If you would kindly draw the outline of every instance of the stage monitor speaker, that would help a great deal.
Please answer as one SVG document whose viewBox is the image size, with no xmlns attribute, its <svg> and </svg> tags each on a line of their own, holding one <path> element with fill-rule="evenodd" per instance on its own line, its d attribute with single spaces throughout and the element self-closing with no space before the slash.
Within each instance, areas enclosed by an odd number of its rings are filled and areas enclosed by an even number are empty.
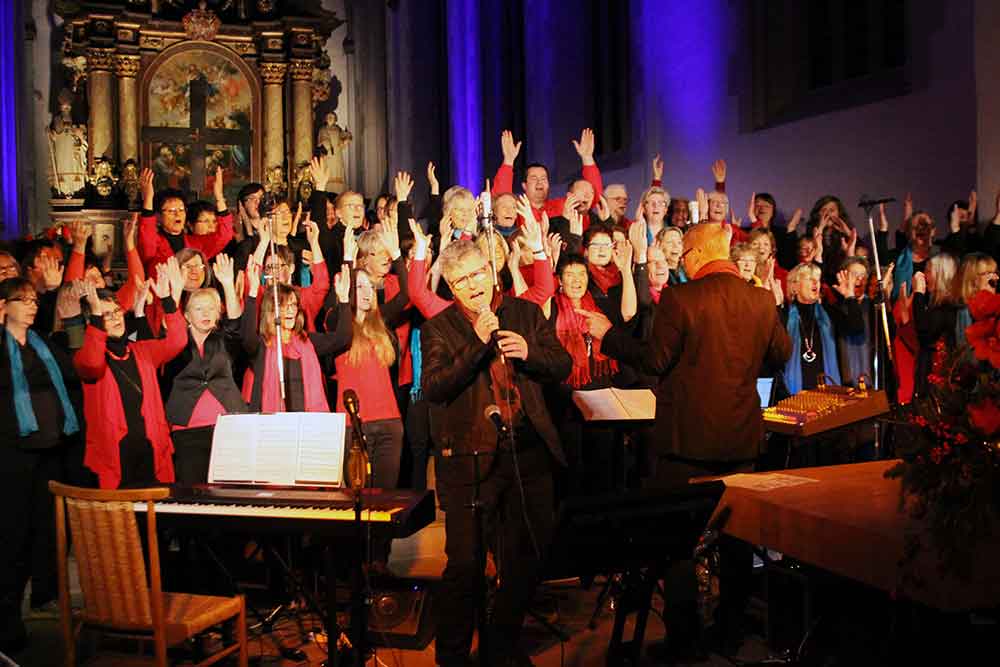
<svg viewBox="0 0 1000 667">
<path fill-rule="evenodd" d="M 375 646 L 413 650 L 423 649 L 428 645 L 434 634 L 434 625 L 431 610 L 431 582 L 412 579 L 400 579 L 384 585 L 376 586 L 372 594 L 372 603 L 369 611 L 368 624 L 368 639 Z"/>
</svg>

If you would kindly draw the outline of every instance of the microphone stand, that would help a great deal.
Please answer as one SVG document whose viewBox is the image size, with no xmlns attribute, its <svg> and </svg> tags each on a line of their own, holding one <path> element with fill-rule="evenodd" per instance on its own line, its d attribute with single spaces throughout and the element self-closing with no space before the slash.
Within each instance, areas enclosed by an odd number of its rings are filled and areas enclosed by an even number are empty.
<svg viewBox="0 0 1000 667">
<path fill-rule="evenodd" d="M 275 324 L 275 332 L 277 363 L 277 376 L 282 407 L 284 412 L 286 398 L 283 353 L 282 328 L 282 315 L 280 309 L 278 291 L 278 277 L 275 272 L 271 277 Z M 274 216 L 272 212 L 267 217 L 270 237 L 269 241 L 271 262 L 277 262 L 276 248 L 274 240 Z"/>
<path fill-rule="evenodd" d="M 873 216 L 874 202 L 863 202 L 868 224 L 873 253 L 874 265 L 877 280 L 876 285 L 875 311 L 876 319 L 874 330 L 873 381 L 875 391 L 884 390 L 887 366 L 886 361 L 893 363 L 886 304 L 887 298 L 883 285 L 883 278 L 878 250 L 878 245 Z M 882 452 L 882 428 L 879 420 L 874 420 L 875 454 L 876 459 L 880 459 Z M 883 335 L 884 341 L 885 359 L 883 355 Z"/>
<path fill-rule="evenodd" d="M 356 403 L 354 409 L 347 409 L 351 420 L 353 436 L 360 446 L 365 458 L 365 474 L 362 485 L 352 485 L 355 539 L 358 546 L 356 557 L 357 565 L 352 569 L 351 616 L 351 636 L 353 656 L 353 664 L 357 667 L 363 667 L 366 661 L 368 649 L 367 634 L 367 609 L 371 603 L 371 590 L 370 583 L 364 575 L 363 568 L 366 562 L 370 569 L 372 558 L 371 529 L 370 521 L 366 532 L 362 522 L 363 488 L 371 489 L 373 482 L 372 468 L 367 440 L 362 426 L 358 408 Z"/>
</svg>

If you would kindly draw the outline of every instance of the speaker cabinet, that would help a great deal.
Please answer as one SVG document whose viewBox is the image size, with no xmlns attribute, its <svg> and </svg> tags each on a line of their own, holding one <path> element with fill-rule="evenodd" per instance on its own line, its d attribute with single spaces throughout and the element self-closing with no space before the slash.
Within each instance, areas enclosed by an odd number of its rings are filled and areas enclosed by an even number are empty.
<svg viewBox="0 0 1000 667">
<path fill-rule="evenodd" d="M 430 642 L 434 634 L 434 624 L 431 606 L 432 599 L 431 582 L 411 579 L 401 579 L 388 585 L 376 586 L 372 594 L 372 603 L 369 611 L 368 626 L 368 639 L 376 646 L 417 650 L 425 648 Z"/>
</svg>

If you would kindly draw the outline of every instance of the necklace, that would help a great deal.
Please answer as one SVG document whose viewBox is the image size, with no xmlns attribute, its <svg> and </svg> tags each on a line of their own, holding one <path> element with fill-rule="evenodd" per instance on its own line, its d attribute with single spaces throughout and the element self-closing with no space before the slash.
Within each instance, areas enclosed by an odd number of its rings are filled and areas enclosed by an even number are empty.
<svg viewBox="0 0 1000 667">
<path fill-rule="evenodd" d="M 803 360 L 807 363 L 811 363 L 815 361 L 817 356 L 814 350 L 813 344 L 816 324 L 815 319 L 814 319 L 808 336 L 803 335 L 803 341 L 806 349 L 801 355 Z"/>
</svg>

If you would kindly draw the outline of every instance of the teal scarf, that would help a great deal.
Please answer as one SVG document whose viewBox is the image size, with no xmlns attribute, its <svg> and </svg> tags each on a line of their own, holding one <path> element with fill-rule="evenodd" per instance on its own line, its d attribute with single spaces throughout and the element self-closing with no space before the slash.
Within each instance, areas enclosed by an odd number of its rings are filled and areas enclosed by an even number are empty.
<svg viewBox="0 0 1000 667">
<path fill-rule="evenodd" d="M 5 330 L 5 344 L 10 363 L 14 405 L 20 437 L 24 437 L 38 431 L 38 424 L 32 405 L 29 387 L 24 372 L 20 347 L 16 340 Z M 59 398 L 64 415 L 63 434 L 70 435 L 77 433 L 79 427 L 75 413 L 67 392 L 59 366 L 45 342 L 35 331 L 29 329 L 27 333 L 27 342 L 44 364 Z"/>
<path fill-rule="evenodd" d="M 965 345 L 967 341 L 966 336 L 966 329 L 973 323 L 970 312 L 967 306 L 963 306 L 958 311 L 956 315 L 955 342 L 957 347 Z"/>
<path fill-rule="evenodd" d="M 410 346 L 413 377 L 410 391 L 411 401 L 419 401 L 422 397 L 421 387 L 422 365 L 421 334 L 421 327 L 414 327 L 411 332 L 410 341 Z"/>
<path fill-rule="evenodd" d="M 792 353 L 786 365 L 784 372 L 785 385 L 791 395 L 802 392 L 801 344 L 799 305 L 793 304 L 789 307 L 787 330 L 792 343 Z M 842 384 L 837 361 L 837 353 L 833 335 L 832 324 L 823 306 L 817 302 L 812 305 L 815 319 L 820 335 L 823 357 L 824 374 L 836 385 Z"/>
<path fill-rule="evenodd" d="M 901 285 L 906 283 L 908 287 L 908 293 L 912 296 L 912 287 L 911 283 L 913 274 L 913 255 L 911 247 L 908 244 L 899 254 L 896 260 L 893 275 L 893 286 L 891 296 L 893 304 L 898 297 Z"/>
</svg>

